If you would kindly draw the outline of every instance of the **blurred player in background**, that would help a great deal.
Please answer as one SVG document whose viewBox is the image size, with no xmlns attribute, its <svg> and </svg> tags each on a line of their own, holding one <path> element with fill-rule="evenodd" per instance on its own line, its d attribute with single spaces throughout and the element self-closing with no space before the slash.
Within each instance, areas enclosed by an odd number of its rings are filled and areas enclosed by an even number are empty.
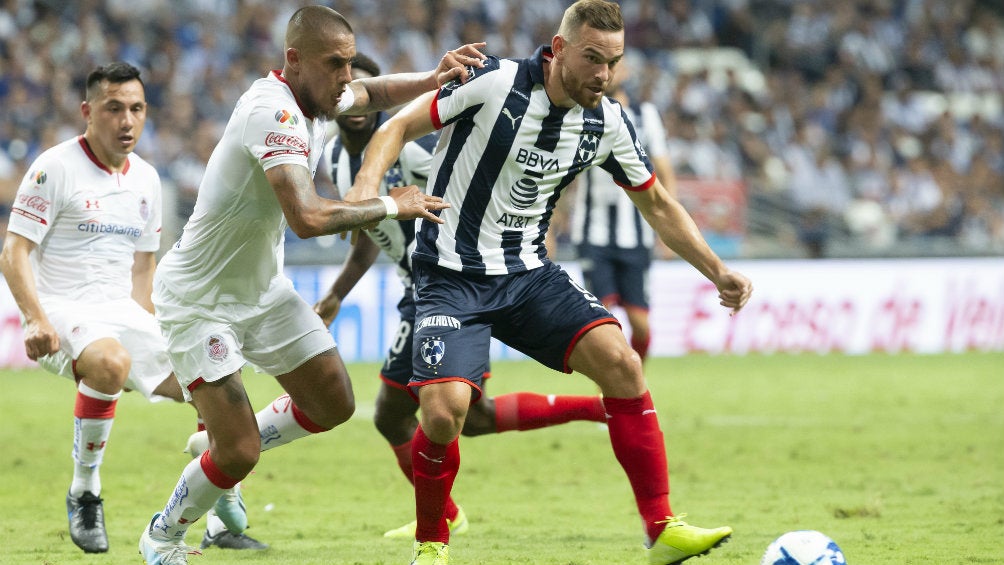
<svg viewBox="0 0 1004 565">
<path fill-rule="evenodd" d="M 257 463 L 260 451 L 330 429 L 347 420 L 355 409 L 350 380 L 331 334 L 283 273 L 283 237 L 287 224 L 300 238 L 331 234 L 373 225 L 386 218 L 439 220 L 429 211 L 447 207 L 439 198 L 426 196 L 414 187 L 353 204 L 320 198 L 312 180 L 322 153 L 328 120 L 341 112 L 366 113 L 400 104 L 453 78 L 466 77 L 465 65 L 479 67 L 481 54 L 471 45 L 446 54 L 435 71 L 394 75 L 353 82 L 349 69 L 356 50 L 351 25 L 336 11 L 319 5 L 297 9 L 287 24 L 283 69 L 254 82 L 239 100 L 223 135 L 210 157 L 193 212 L 177 244 L 164 256 L 156 272 L 154 303 L 179 382 L 204 419 L 209 448 L 185 468 L 162 510 L 155 513 L 140 537 L 139 550 L 149 565 L 184 565 L 192 549 L 183 543 L 188 528 L 211 508 L 221 493 L 243 479 Z M 247 362 L 274 376 L 287 393 L 257 414 L 253 412 L 240 375 Z"/>
<path fill-rule="evenodd" d="M 630 344 L 644 362 L 647 358 L 651 339 L 649 322 L 648 279 L 655 239 L 654 230 L 645 220 L 624 189 L 618 185 L 611 174 L 599 167 L 589 169 L 578 179 L 572 216 L 572 240 L 576 245 L 585 285 L 606 307 L 621 306 L 626 313 L 631 336 Z M 649 101 L 633 106 L 629 101 L 623 82 L 629 77 L 626 61 L 618 66 L 607 95 L 618 101 L 629 121 L 635 125 L 635 132 L 653 167 L 655 173 L 671 197 L 676 198 L 676 181 L 668 155 L 665 130 L 657 107 Z"/>
<path fill-rule="evenodd" d="M 398 305 L 400 326 L 380 374 L 382 383 L 375 404 L 375 426 L 390 444 L 402 471 L 409 481 L 413 481 L 411 447 L 418 420 L 415 416 L 419 406 L 407 386 L 413 374 L 412 360 L 412 339 L 415 321 L 411 260 L 415 237 L 415 221 L 385 220 L 358 238 L 328 293 L 313 307 L 328 327 L 334 320 L 345 297 L 375 261 L 381 249 L 395 261 L 405 292 Z M 542 428 L 575 420 L 606 421 L 601 400 L 599 396 L 560 396 L 518 392 L 490 398 L 484 395 L 470 407 L 462 433 L 469 436 Z M 339 133 L 329 144 L 331 159 L 331 176 L 337 187 L 350 187 L 361 164 L 365 148 L 377 128 L 388 119 L 385 113 L 373 113 L 362 116 L 338 116 Z M 431 168 L 437 136 L 430 134 L 405 144 L 397 160 L 386 173 L 380 188 L 380 195 L 386 195 L 392 187 L 416 185 L 424 189 Z M 449 497 L 446 502 L 445 516 L 452 534 L 464 533 L 469 526 L 463 510 Z M 378 76 L 380 72 L 376 62 L 358 53 L 352 64 L 352 77 L 356 79 Z M 386 537 L 414 538 L 417 525 L 415 521 L 385 533 Z"/>
<path fill-rule="evenodd" d="M 32 164 L 18 191 L 0 261 L 0 267 L 22 314 L 26 355 L 48 371 L 75 380 L 78 386 L 74 410 L 73 477 L 66 501 L 71 541 L 87 553 L 104 553 L 109 547 L 104 522 L 100 469 L 110 436 L 118 398 L 124 389 L 138 391 L 152 401 L 167 398 L 183 402 L 183 395 L 171 372 L 165 341 L 152 314 L 151 289 L 161 231 L 161 182 L 155 169 L 133 152 L 145 126 L 147 106 L 139 69 L 121 62 L 100 67 L 88 74 L 81 112 L 87 124 L 85 132 L 42 153 Z M 207 526 L 208 545 L 244 549 L 261 549 L 267 546 L 241 533 L 248 522 L 237 491 L 231 488 L 216 500 L 217 511 L 227 524 L 214 517 Z"/>
<path fill-rule="evenodd" d="M 452 206 L 437 214 L 443 223 L 419 222 L 413 264 L 416 304 L 412 387 L 420 398 L 421 420 L 411 445 L 418 522 L 412 563 L 419 565 L 448 564 L 450 534 L 444 511 L 461 462 L 458 440 L 471 403 L 479 399 L 492 336 L 554 369 L 565 372 L 579 371 L 598 384 L 602 392 L 612 447 L 631 484 L 644 528 L 650 564 L 674 564 L 709 551 L 731 535 L 731 527 L 705 529 L 686 524 L 671 512 L 665 444 L 638 354 L 631 349 L 613 315 L 547 257 L 543 242 L 557 198 L 577 174 L 598 165 L 613 175 L 668 247 L 692 264 L 717 287 L 721 304 L 735 312 L 745 305 L 753 288 L 746 277 L 727 268 L 706 243 L 691 218 L 656 176 L 631 124 L 618 105 L 603 95 L 624 52 L 624 25 L 618 4 L 601 0 L 580 0 L 566 10 L 557 35 L 528 59 L 506 60 L 490 57 L 465 84 L 454 82 L 418 99 L 391 118 L 374 134 L 348 200 L 376 197 L 386 170 L 394 163 L 406 142 L 443 128 L 428 184 L 430 194 L 442 196 Z"/>
</svg>

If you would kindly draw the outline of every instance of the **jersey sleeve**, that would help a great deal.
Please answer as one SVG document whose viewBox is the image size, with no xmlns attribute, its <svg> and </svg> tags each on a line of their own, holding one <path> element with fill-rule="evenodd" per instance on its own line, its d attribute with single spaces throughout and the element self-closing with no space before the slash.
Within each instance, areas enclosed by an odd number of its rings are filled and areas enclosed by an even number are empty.
<svg viewBox="0 0 1004 565">
<path fill-rule="evenodd" d="M 242 141 L 248 151 L 258 159 L 264 171 L 279 165 L 288 164 L 300 165 L 309 169 L 308 155 L 310 138 L 306 121 L 299 109 L 293 104 L 280 99 L 274 100 L 262 100 L 250 110 L 246 123 Z"/>
<path fill-rule="evenodd" d="M 611 155 L 599 166 L 611 174 L 616 184 L 627 190 L 638 191 L 647 190 L 655 181 L 654 170 L 641 141 L 638 137 L 633 125 L 621 109 L 619 126 L 616 130 Z"/>
<path fill-rule="evenodd" d="M 20 184 L 12 206 L 8 226 L 8 231 L 19 234 L 37 244 L 41 244 L 56 218 L 63 203 L 65 176 L 64 169 L 52 160 L 38 159 L 23 178 Z"/>
<path fill-rule="evenodd" d="M 468 79 L 466 83 L 461 83 L 457 78 L 441 86 L 430 107 L 430 116 L 436 129 L 440 129 L 462 118 L 472 116 L 482 107 L 485 101 L 491 98 L 497 93 L 493 92 L 495 84 L 502 74 L 497 72 L 500 67 L 500 61 L 497 57 L 491 56 L 484 60 L 484 68 L 467 67 Z"/>
</svg>

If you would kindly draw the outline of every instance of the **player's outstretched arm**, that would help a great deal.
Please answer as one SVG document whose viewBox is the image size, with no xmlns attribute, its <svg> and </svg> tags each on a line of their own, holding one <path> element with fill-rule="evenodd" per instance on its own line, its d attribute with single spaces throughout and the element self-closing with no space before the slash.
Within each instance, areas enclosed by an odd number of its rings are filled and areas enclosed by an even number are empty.
<svg viewBox="0 0 1004 565">
<path fill-rule="evenodd" d="M 433 221 L 440 221 L 432 212 L 450 207 L 441 198 L 426 195 L 413 186 L 400 189 L 391 195 L 390 202 L 379 198 L 370 198 L 355 202 L 337 201 L 323 198 L 317 193 L 307 168 L 300 165 L 287 164 L 269 168 L 265 174 L 275 192 L 288 224 L 298 237 L 307 238 L 367 228 L 386 218 L 411 219 L 423 218 Z"/>
<path fill-rule="evenodd" d="M 44 311 L 39 301 L 29 256 L 36 246 L 34 242 L 16 233 L 8 232 L 0 255 L 0 269 L 16 302 L 25 320 L 24 339 L 26 353 L 30 360 L 36 360 L 40 357 L 58 351 L 60 344 L 59 337 Z"/>
<path fill-rule="evenodd" d="M 715 284 L 719 292 L 720 304 L 732 310 L 733 313 L 738 312 L 749 300 L 752 290 L 752 285 L 748 278 L 740 273 L 730 270 L 714 252 L 706 242 L 693 219 L 680 203 L 670 195 L 664 185 L 657 178 L 655 182 L 647 191 L 628 191 L 629 195 L 644 217 L 668 247 L 691 264 Z"/>
<path fill-rule="evenodd" d="M 486 44 L 481 42 L 466 45 L 446 53 L 435 70 L 427 72 L 399 73 L 359 79 L 352 81 L 348 86 L 352 91 L 354 99 L 351 107 L 342 111 L 343 114 L 358 115 L 391 108 L 405 103 L 458 77 L 462 82 L 466 82 L 468 75 L 467 67 L 482 68 L 485 55 L 480 51 Z"/>
<path fill-rule="evenodd" d="M 379 187 L 385 173 L 397 160 L 406 143 L 434 131 L 435 127 L 430 116 L 429 110 L 436 93 L 429 92 L 414 100 L 385 122 L 373 135 L 367 146 L 362 165 L 355 178 L 353 186 L 345 195 L 345 201 L 358 201 L 375 197 L 378 193 Z"/>
</svg>

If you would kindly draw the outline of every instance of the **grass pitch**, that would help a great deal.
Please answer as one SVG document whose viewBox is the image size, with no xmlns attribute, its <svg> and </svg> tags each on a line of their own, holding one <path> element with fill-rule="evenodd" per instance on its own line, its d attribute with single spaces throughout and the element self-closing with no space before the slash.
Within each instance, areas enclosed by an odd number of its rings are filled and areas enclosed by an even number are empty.
<svg viewBox="0 0 1004 565">
<path fill-rule="evenodd" d="M 962 355 L 686 357 L 650 360 L 646 370 L 667 439 L 674 510 L 696 525 L 730 525 L 736 530 L 731 542 L 692 564 L 756 565 L 767 544 L 785 530 L 819 529 L 837 540 L 851 565 L 958 564 L 1004 564 L 1004 353 Z M 180 452 L 194 426 L 194 411 L 183 405 L 149 404 L 137 394 L 123 395 L 102 472 L 110 553 L 85 556 L 69 541 L 63 500 L 69 483 L 73 395 L 71 383 L 38 371 L 0 371 L 3 442 L 0 454 L 0 564 L 139 564 L 136 545 L 141 529 L 164 503 L 188 457 Z M 471 519 L 471 531 L 451 542 L 451 563 L 581 565 L 645 563 L 640 527 L 628 485 L 611 452 L 605 430 L 597 424 L 578 422 L 549 429 L 461 440 L 463 463 L 453 494 Z M 357 417 L 334 431 L 265 453 L 255 472 L 243 482 L 254 536 L 272 545 L 267 552 L 247 553 L 211 549 L 190 563 L 210 565 L 245 563 L 403 565 L 410 560 L 410 542 L 381 538 L 382 532 L 412 519 L 414 499 L 389 450 L 370 423 L 378 365 L 350 365 L 357 397 Z M 560 375 L 530 362 L 495 363 L 489 394 L 520 391 L 591 394 L 596 388 L 582 377 Z M 256 409 L 280 393 L 270 376 L 245 376 Z M 198 544 L 203 530 L 200 522 L 189 532 L 189 543 Z"/>
</svg>

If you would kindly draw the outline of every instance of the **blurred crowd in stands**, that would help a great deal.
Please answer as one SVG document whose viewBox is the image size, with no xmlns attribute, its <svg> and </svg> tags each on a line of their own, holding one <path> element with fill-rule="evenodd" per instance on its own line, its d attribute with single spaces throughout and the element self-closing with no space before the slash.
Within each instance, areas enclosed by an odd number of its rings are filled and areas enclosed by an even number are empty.
<svg viewBox="0 0 1004 565">
<path fill-rule="evenodd" d="M 1004 3 L 993 0 L 625 0 L 630 96 L 654 102 L 663 112 L 677 175 L 712 180 L 743 180 L 747 186 L 744 232 L 739 257 L 934 254 L 1004 254 Z M 168 213 L 165 245 L 169 245 L 191 210 L 204 165 L 236 101 L 250 83 L 281 64 L 282 33 L 289 15 L 304 2 L 281 0 L 0 0 L 0 214 L 5 220 L 18 183 L 37 153 L 84 130 L 79 108 L 86 74 L 96 65 L 123 59 L 142 68 L 151 115 L 137 152 L 158 167 L 175 208 Z M 562 0 L 342 0 L 326 3 L 345 14 L 355 27 L 358 50 L 376 59 L 386 72 L 432 69 L 446 49 L 483 38 L 491 54 L 522 57 L 548 41 L 568 2 Z"/>
</svg>

